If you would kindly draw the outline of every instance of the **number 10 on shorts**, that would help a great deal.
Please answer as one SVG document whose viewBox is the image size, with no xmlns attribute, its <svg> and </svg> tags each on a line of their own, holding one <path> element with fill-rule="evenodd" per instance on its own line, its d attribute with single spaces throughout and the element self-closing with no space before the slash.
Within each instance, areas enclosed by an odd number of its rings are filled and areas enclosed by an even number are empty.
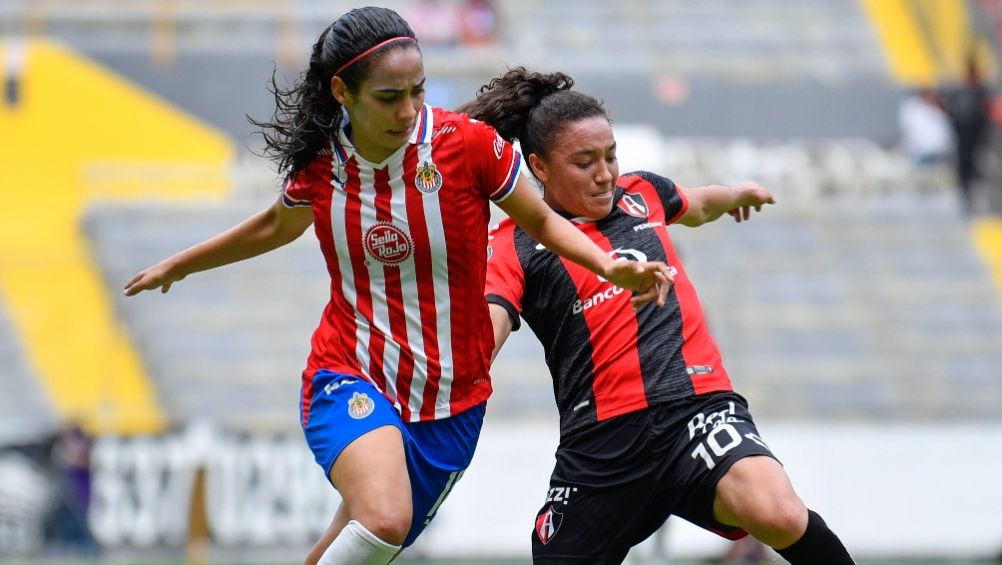
<svg viewBox="0 0 1002 565">
<path fill-rule="evenodd" d="M 716 426 L 705 436 L 705 440 L 699 443 L 691 453 L 693 459 L 702 458 L 710 471 L 714 468 L 717 460 L 742 443 L 743 438 L 733 425 L 726 423 L 721 423 Z M 754 433 L 746 433 L 745 437 L 767 449 L 768 447 L 761 438 Z"/>
</svg>

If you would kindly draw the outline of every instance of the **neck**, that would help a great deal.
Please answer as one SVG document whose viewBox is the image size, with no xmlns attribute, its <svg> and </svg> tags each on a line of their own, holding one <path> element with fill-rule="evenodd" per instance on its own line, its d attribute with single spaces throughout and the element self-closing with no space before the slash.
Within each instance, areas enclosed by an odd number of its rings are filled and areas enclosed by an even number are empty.
<svg viewBox="0 0 1002 565">
<path fill-rule="evenodd" d="M 392 150 L 367 148 L 363 145 L 359 145 L 353 141 L 356 152 L 364 159 L 372 163 L 380 163 L 394 153 L 399 148 Z"/>
<path fill-rule="evenodd" d="M 348 138 L 354 148 L 356 153 L 366 160 L 373 163 L 380 163 L 399 149 L 399 147 L 391 150 L 377 147 L 357 138 L 352 130 L 348 129 Z"/>
</svg>

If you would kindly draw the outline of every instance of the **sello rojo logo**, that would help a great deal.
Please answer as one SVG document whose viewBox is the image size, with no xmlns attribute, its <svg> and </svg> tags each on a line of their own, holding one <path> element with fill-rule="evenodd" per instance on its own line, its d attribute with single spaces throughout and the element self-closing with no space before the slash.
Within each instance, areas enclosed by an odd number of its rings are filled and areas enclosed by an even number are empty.
<svg viewBox="0 0 1002 565">
<path fill-rule="evenodd" d="M 364 247 L 369 255 L 381 263 L 388 265 L 396 265 L 406 260 L 413 252 L 413 243 L 409 235 L 400 227 L 387 223 L 377 223 L 367 229 L 364 235 Z"/>
</svg>

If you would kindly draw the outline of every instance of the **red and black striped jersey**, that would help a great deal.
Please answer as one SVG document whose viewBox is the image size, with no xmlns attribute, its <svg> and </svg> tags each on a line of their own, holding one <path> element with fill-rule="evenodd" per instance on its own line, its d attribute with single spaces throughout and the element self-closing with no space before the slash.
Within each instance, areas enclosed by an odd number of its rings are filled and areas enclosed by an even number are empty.
<svg viewBox="0 0 1002 565">
<path fill-rule="evenodd" d="M 344 130 L 328 150 L 317 156 L 307 169 L 288 182 L 282 195 L 285 206 L 312 206 L 315 230 L 331 277 L 331 297 L 312 339 L 312 349 L 303 378 L 303 422 L 308 416 L 313 376 L 319 368 L 366 377 L 395 404 L 405 422 L 445 418 L 484 402 L 490 396 L 489 359 L 493 344 L 488 307 L 483 298 L 490 201 L 499 202 L 511 195 L 519 173 L 520 155 L 489 126 L 459 114 L 424 105 L 410 141 L 380 163 L 371 163 L 355 152 Z"/>
<path fill-rule="evenodd" d="M 620 176 L 611 213 L 598 220 L 570 219 L 613 258 L 642 261 L 664 261 L 677 272 L 665 308 L 650 303 L 635 313 L 630 303 L 631 293 L 552 253 L 507 219 L 491 232 L 486 293 L 488 301 L 506 307 L 517 330 L 519 313 L 542 343 L 552 378 L 563 434 L 595 422 L 642 409 L 654 404 L 711 392 L 733 390 L 716 345 L 708 331 L 698 297 L 681 264 L 666 228 L 686 211 L 689 202 L 670 180 L 644 171 Z"/>
</svg>

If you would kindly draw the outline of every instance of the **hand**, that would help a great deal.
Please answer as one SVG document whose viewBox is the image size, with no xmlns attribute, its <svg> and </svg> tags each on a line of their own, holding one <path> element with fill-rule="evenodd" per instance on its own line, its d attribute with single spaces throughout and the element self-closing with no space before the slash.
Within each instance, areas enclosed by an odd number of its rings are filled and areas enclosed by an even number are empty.
<svg viewBox="0 0 1002 565">
<path fill-rule="evenodd" d="M 133 296 L 145 290 L 151 290 L 160 287 L 163 294 L 167 293 L 173 283 L 177 282 L 184 279 L 186 275 L 174 273 L 174 269 L 172 261 L 168 259 L 146 269 L 138 274 L 125 285 L 124 290 L 125 296 Z"/>
<path fill-rule="evenodd" d="M 674 276 L 671 274 L 670 269 L 665 266 L 664 272 L 660 271 L 655 273 L 655 277 L 657 281 L 654 286 L 645 291 L 630 298 L 634 311 L 638 310 L 643 306 L 651 302 L 656 301 L 659 308 L 663 308 L 668 294 L 674 281 Z M 664 266 L 663 262 L 657 264 Z"/>
<path fill-rule="evenodd" d="M 615 285 L 638 292 L 639 294 L 630 299 L 635 309 L 643 305 L 656 300 L 659 307 L 663 307 L 674 279 L 671 269 L 664 262 L 639 262 L 620 260 L 613 263 L 604 277 Z"/>
<path fill-rule="evenodd" d="M 763 205 L 768 204 L 774 204 L 775 200 L 771 193 L 757 182 L 744 182 L 737 186 L 740 193 L 739 202 L 738 206 L 728 212 L 738 223 L 749 219 L 751 208 L 754 208 L 756 212 L 760 212 Z"/>
</svg>

